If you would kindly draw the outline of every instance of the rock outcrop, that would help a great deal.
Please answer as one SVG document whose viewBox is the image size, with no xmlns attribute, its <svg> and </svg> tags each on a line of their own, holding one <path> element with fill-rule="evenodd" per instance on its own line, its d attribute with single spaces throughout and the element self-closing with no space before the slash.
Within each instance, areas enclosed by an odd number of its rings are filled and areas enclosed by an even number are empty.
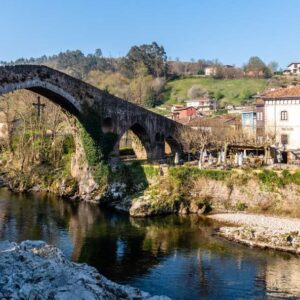
<svg viewBox="0 0 300 300">
<path fill-rule="evenodd" d="M 218 232 L 219 235 L 229 240 L 250 246 L 265 249 L 272 249 L 291 253 L 300 254 L 300 236 L 298 231 L 288 233 L 274 230 L 271 230 L 254 227 L 240 226 L 242 227 L 221 227 Z"/>
<path fill-rule="evenodd" d="M 170 298 L 162 296 L 156 296 L 152 297 L 148 294 L 130 286 L 125 286 L 114 283 L 103 276 L 94 268 L 85 264 L 80 264 L 69 261 L 59 249 L 49 245 L 42 241 L 25 241 L 20 244 L 5 242 L 0 242 L 0 299 L 101 299 L 142 299 L 165 300 Z"/>
</svg>

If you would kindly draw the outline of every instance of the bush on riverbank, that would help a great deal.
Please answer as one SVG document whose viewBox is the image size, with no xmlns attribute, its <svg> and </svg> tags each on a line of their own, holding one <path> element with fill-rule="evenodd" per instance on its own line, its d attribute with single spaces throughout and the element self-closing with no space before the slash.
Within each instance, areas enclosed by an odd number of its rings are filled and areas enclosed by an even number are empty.
<svg viewBox="0 0 300 300">
<path fill-rule="evenodd" d="M 182 181 L 184 181 L 197 178 L 198 177 L 207 177 L 214 180 L 224 180 L 228 178 L 232 173 L 231 171 L 223 170 L 210 170 L 200 169 L 196 167 L 173 167 L 169 169 L 169 174 L 175 178 L 177 178 Z"/>
<path fill-rule="evenodd" d="M 300 196 L 300 172 L 290 172 L 286 171 L 278 172 L 267 170 L 250 171 L 248 170 L 201 170 L 195 167 L 184 167 L 170 167 L 167 176 L 161 177 L 157 176 L 155 182 L 147 187 L 142 196 L 138 195 L 134 200 L 130 213 L 137 216 L 170 213 L 200 213 L 207 212 L 211 210 L 222 210 L 245 211 L 297 216 L 300 215 L 300 204 L 298 200 Z"/>
<path fill-rule="evenodd" d="M 263 170 L 263 171 L 257 174 L 257 176 L 261 183 L 263 188 L 265 188 L 271 191 L 274 191 L 274 189 L 279 188 L 283 188 L 290 184 L 300 185 L 300 171 L 295 171 L 297 172 L 292 173 L 284 169 L 281 173 L 269 170 Z"/>
</svg>

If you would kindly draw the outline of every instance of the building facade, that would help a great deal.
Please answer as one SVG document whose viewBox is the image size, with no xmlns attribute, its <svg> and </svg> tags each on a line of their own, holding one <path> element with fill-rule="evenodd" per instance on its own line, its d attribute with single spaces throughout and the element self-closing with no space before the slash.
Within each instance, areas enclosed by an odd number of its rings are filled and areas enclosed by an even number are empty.
<svg viewBox="0 0 300 300">
<path fill-rule="evenodd" d="M 175 120 L 176 121 L 184 123 L 189 121 L 192 119 L 197 117 L 197 110 L 195 107 L 189 106 L 191 107 L 172 107 L 171 112 L 171 119 Z"/>
<path fill-rule="evenodd" d="M 287 67 L 285 71 L 284 69 L 284 74 L 289 75 L 300 75 L 300 62 L 294 62 L 290 63 Z"/>
<path fill-rule="evenodd" d="M 288 153 L 288 160 L 300 159 L 300 86 L 293 86 L 293 87 L 277 89 L 266 93 L 261 96 L 264 102 L 264 113 L 263 117 L 264 127 L 264 135 L 272 137 L 276 146 L 277 147 Z"/>
<path fill-rule="evenodd" d="M 199 112 L 208 112 L 216 110 L 216 101 L 208 98 L 203 98 L 201 99 L 195 99 L 187 100 L 185 101 L 187 106 L 188 107 L 192 107 L 196 108 Z"/>
<path fill-rule="evenodd" d="M 256 115 L 256 111 L 255 107 L 248 107 L 243 110 L 241 114 L 241 119 L 243 132 L 247 134 L 252 137 L 254 137 L 256 134 L 256 120 L 257 116 Z"/>
<path fill-rule="evenodd" d="M 259 99 L 256 103 L 256 138 L 257 142 L 262 143 L 264 142 L 265 136 L 265 114 L 264 101 L 260 100 Z"/>
</svg>

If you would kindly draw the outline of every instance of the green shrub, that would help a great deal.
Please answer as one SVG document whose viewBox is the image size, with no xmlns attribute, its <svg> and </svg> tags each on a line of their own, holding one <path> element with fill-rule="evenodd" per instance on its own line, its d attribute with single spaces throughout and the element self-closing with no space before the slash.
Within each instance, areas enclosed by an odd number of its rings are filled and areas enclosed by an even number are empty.
<svg viewBox="0 0 300 300">
<path fill-rule="evenodd" d="M 148 185 L 148 182 L 145 173 L 144 168 L 139 161 L 136 161 L 128 165 L 123 163 L 120 163 L 117 168 L 114 172 L 111 172 L 109 179 L 110 182 L 118 182 L 125 183 L 128 191 L 128 193 L 134 193 L 136 192 L 136 188 L 142 184 L 145 189 Z"/>
<path fill-rule="evenodd" d="M 246 203 L 238 201 L 236 205 L 236 209 L 239 211 L 243 211 L 247 209 L 248 208 L 246 204 Z"/>
<path fill-rule="evenodd" d="M 280 188 L 284 186 L 284 183 L 283 178 L 278 176 L 276 172 L 269 170 L 264 170 L 261 172 L 257 174 L 258 178 L 265 187 L 271 190 L 272 190 L 276 187 L 278 187 Z"/>
<path fill-rule="evenodd" d="M 74 153 L 75 151 L 75 143 L 74 139 L 72 135 L 69 135 L 65 137 L 63 141 L 63 153 L 66 154 Z"/>
<path fill-rule="evenodd" d="M 174 168 L 170 168 L 169 174 L 175 178 L 176 179 L 180 179 L 178 180 L 185 181 L 191 179 L 195 179 L 198 177 L 206 177 L 214 180 L 218 180 L 223 181 L 231 176 L 232 172 L 231 171 L 223 170 L 203 170 L 196 167 L 172 167 Z"/>
<path fill-rule="evenodd" d="M 119 149 L 119 155 L 122 156 L 134 155 L 135 154 L 133 149 L 131 148 L 130 148 L 126 147 L 128 148 L 123 148 Z"/>
<path fill-rule="evenodd" d="M 151 178 L 155 177 L 159 175 L 159 168 L 153 165 L 148 164 L 146 165 L 142 165 L 143 170 L 145 175 L 146 175 L 147 178 Z"/>
<path fill-rule="evenodd" d="M 213 208 L 212 207 L 212 203 L 210 198 L 206 197 L 202 202 L 203 206 L 205 206 L 204 212 L 205 214 L 211 212 Z"/>
</svg>

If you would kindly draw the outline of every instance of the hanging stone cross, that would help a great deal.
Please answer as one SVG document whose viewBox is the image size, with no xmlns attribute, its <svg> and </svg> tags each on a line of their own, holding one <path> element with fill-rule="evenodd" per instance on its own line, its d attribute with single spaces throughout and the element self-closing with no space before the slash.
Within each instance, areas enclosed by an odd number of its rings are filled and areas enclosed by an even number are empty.
<svg viewBox="0 0 300 300">
<path fill-rule="evenodd" d="M 46 105 L 41 103 L 40 97 L 38 95 L 37 102 L 38 103 L 32 103 L 32 105 L 36 108 L 38 113 L 38 117 L 42 116 L 41 115 L 41 111 L 42 112 Z"/>
</svg>

